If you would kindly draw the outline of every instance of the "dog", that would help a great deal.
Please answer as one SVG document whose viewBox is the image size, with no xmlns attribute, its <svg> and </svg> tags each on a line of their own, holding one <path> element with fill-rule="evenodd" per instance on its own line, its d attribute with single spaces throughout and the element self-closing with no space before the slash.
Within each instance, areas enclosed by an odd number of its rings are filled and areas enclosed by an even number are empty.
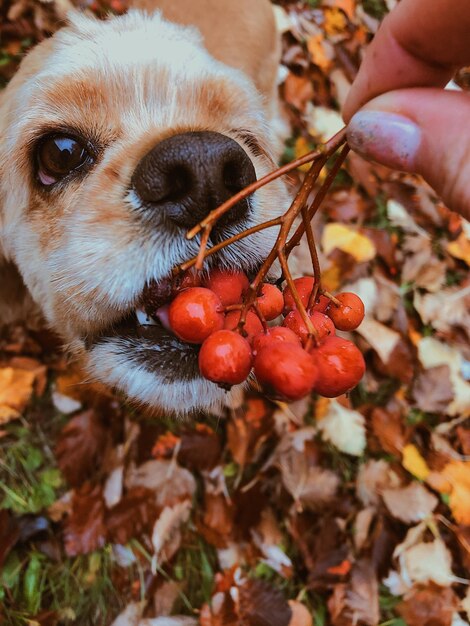
<svg viewBox="0 0 470 626">
<path fill-rule="evenodd" d="M 5 324 L 17 319 L 40 317 L 60 336 L 71 355 L 80 362 L 89 376 L 121 391 L 133 402 L 179 413 L 212 409 L 228 400 L 225 391 L 198 375 L 196 347 L 181 342 L 153 320 L 142 323 L 142 298 L 146 285 L 166 280 L 175 266 L 197 254 L 199 242 L 186 240 L 185 233 L 225 199 L 274 168 L 278 147 L 276 131 L 278 112 L 276 81 L 280 51 L 270 0 L 138 0 L 127 14 L 102 21 L 79 12 L 68 15 L 68 24 L 29 52 L 0 98 L 0 316 Z M 211 234 L 211 244 L 283 213 L 289 198 L 284 182 L 275 181 L 232 209 Z M 255 234 L 210 257 L 209 267 L 239 268 L 248 273 L 255 271 L 270 251 L 278 231 L 272 228 Z"/>
</svg>

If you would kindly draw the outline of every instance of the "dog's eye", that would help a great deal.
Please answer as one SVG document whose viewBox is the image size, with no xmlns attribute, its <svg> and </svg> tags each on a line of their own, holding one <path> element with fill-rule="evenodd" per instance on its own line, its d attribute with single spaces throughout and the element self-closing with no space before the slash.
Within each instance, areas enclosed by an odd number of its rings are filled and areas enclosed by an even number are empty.
<svg viewBox="0 0 470 626">
<path fill-rule="evenodd" d="M 38 177 L 41 183 L 48 186 L 53 184 L 84 165 L 91 162 L 92 158 L 88 151 L 79 140 L 73 137 L 64 135 L 54 135 L 46 138 L 40 145 L 37 152 L 38 166 Z"/>
</svg>

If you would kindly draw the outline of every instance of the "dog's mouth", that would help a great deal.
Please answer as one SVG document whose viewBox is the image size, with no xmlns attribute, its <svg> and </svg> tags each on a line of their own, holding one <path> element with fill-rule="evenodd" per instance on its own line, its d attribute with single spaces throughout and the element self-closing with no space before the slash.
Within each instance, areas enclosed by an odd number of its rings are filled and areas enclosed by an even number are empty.
<svg viewBox="0 0 470 626">
<path fill-rule="evenodd" d="M 160 381 L 168 384 L 194 381 L 201 378 L 198 366 L 198 357 L 200 345 L 184 343 L 171 331 L 168 321 L 168 310 L 169 304 L 179 290 L 191 285 L 191 278 L 185 285 L 169 276 L 158 281 L 153 280 L 145 286 L 133 309 L 129 311 L 121 319 L 86 339 L 86 346 L 88 350 L 104 344 L 112 345 L 113 353 L 133 366 L 142 367 L 156 375 Z M 249 272 L 248 277 L 254 276 L 255 272 Z"/>
</svg>

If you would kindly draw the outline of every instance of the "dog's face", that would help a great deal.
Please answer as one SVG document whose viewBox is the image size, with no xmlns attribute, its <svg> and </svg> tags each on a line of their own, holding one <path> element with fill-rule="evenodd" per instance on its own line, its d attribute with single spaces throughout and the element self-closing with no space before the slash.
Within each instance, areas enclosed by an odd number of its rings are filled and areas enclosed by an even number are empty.
<svg viewBox="0 0 470 626">
<path fill-rule="evenodd" d="M 196 349 L 180 342 L 159 325 L 141 328 L 135 314 L 147 284 L 167 278 L 173 267 L 197 253 L 199 242 L 185 240 L 187 230 L 218 204 L 239 189 L 272 169 L 270 137 L 260 98 L 249 79 L 213 59 L 204 49 L 195 31 L 167 23 L 159 15 L 130 14 L 104 22 L 81 16 L 72 17 L 72 24 L 35 48 L 26 58 L 2 97 L 0 114 L 0 253 L 17 265 L 25 283 L 50 325 L 59 332 L 73 353 L 83 361 L 91 376 L 117 387 L 137 401 L 179 411 L 210 406 L 222 400 L 224 392 L 198 375 Z M 257 192 L 249 202 L 236 208 L 215 232 L 214 242 L 283 212 L 287 196 L 282 183 L 275 183 Z M 224 250 L 212 260 L 216 265 L 253 271 L 270 251 L 276 232 L 263 231 Z"/>
</svg>

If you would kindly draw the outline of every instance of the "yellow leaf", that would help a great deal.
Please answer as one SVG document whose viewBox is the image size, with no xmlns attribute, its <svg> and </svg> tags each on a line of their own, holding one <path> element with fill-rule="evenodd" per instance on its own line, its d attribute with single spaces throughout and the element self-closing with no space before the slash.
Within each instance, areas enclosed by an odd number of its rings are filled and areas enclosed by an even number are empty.
<svg viewBox="0 0 470 626">
<path fill-rule="evenodd" d="M 464 261 L 470 267 L 470 241 L 465 232 L 462 232 L 458 238 L 454 241 L 449 243 L 447 246 L 447 251 L 453 256 Z"/>
<path fill-rule="evenodd" d="M 446 465 L 441 473 L 444 478 L 449 482 L 451 489 L 449 501 L 449 505 L 455 519 L 459 524 L 470 525 L 470 461 L 453 461 Z"/>
<path fill-rule="evenodd" d="M 343 33 L 346 28 L 348 23 L 347 19 L 345 15 L 341 9 L 336 7 L 331 7 L 333 8 L 325 9 L 324 13 L 325 19 L 324 25 L 325 31 L 328 35 L 332 35 L 339 34 Z"/>
<path fill-rule="evenodd" d="M 336 248 L 351 255 L 359 262 L 365 262 L 370 260 L 376 256 L 376 249 L 374 244 L 369 238 L 350 227 L 339 223 L 330 223 L 325 226 L 322 237 L 322 247 L 325 254 L 328 255 Z"/>
<path fill-rule="evenodd" d="M 315 405 L 315 419 L 318 421 L 322 420 L 327 414 L 330 402 L 330 399 L 320 396 L 317 401 Z"/>
<path fill-rule="evenodd" d="M 301 136 L 296 139 L 294 149 L 295 158 L 297 159 L 303 156 L 312 150 L 313 148 L 309 141 Z M 297 168 L 304 172 L 308 172 L 311 166 L 311 163 L 307 163 Z"/>
<path fill-rule="evenodd" d="M 341 283 L 341 272 L 340 267 L 333 263 L 327 270 L 322 271 L 322 284 L 323 288 L 331 292 L 337 291 Z"/>
<path fill-rule="evenodd" d="M 407 444 L 403 449 L 402 453 L 403 455 L 402 463 L 403 467 L 417 478 L 421 480 L 425 480 L 429 474 L 430 470 L 418 449 L 412 444 Z"/>
<path fill-rule="evenodd" d="M 28 402 L 32 394 L 35 376 L 34 372 L 10 367 L 0 368 L 0 414 L 2 418 L 2 423 L 7 422 L 7 415 L 11 415 L 8 419 L 14 419 L 17 415 L 18 411 L 22 411 Z"/>
</svg>

